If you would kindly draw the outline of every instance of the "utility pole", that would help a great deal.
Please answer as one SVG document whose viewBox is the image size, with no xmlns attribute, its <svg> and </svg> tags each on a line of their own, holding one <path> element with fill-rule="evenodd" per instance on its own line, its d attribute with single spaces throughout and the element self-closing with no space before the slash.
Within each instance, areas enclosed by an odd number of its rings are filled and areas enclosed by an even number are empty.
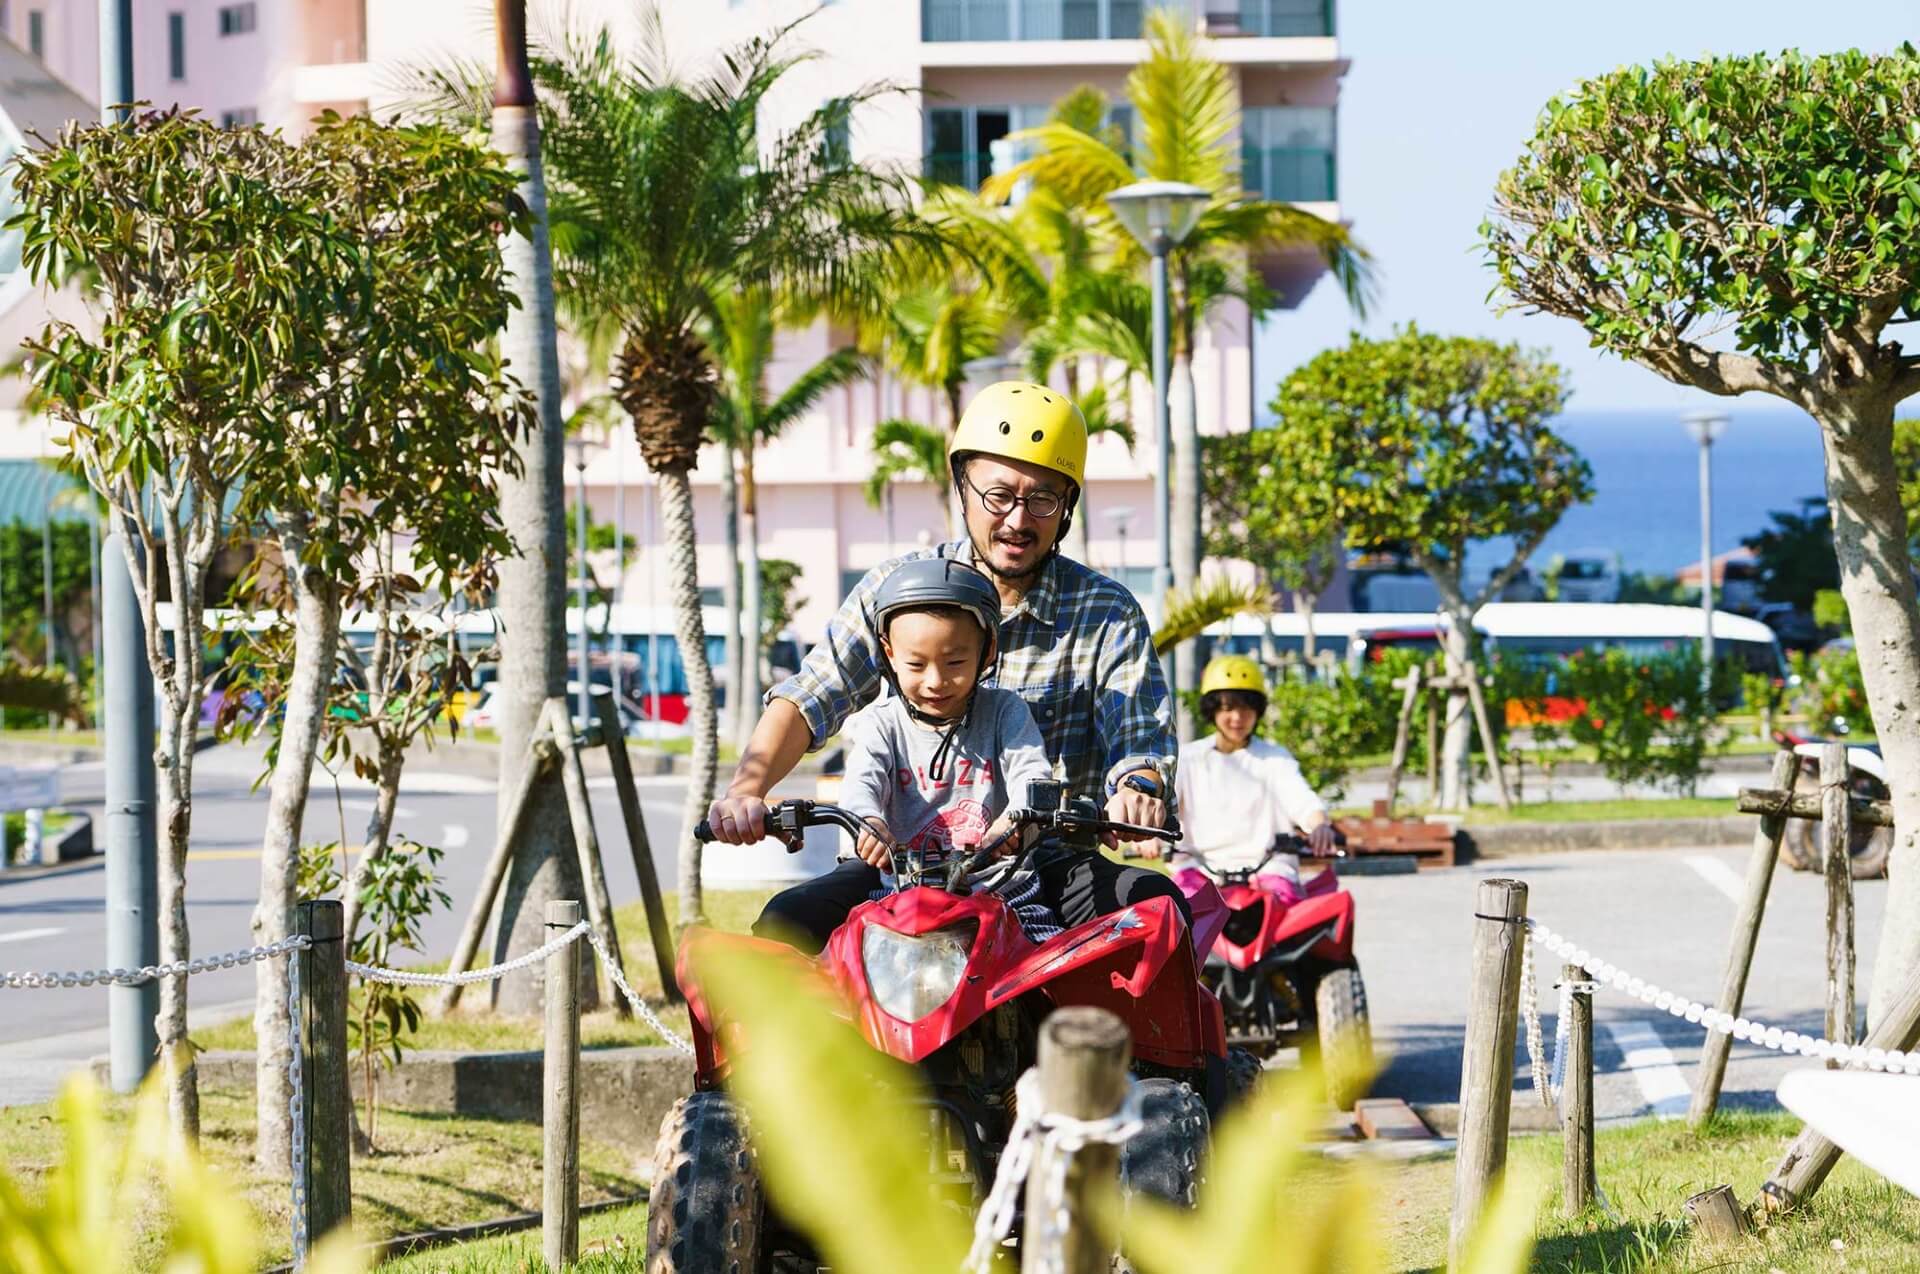
<svg viewBox="0 0 1920 1274">
<path fill-rule="evenodd" d="M 159 962 L 154 698 L 142 619 L 121 528 L 110 525 L 101 545 L 102 702 L 105 751 L 105 800 L 107 871 L 108 966 L 142 968 Z M 135 1091 L 157 1059 L 159 985 L 151 981 L 140 985 L 109 987 L 110 1080 L 116 1092 Z M 132 0 L 100 0 L 102 122 L 109 125 L 126 117 L 121 107 L 134 99 Z"/>
</svg>

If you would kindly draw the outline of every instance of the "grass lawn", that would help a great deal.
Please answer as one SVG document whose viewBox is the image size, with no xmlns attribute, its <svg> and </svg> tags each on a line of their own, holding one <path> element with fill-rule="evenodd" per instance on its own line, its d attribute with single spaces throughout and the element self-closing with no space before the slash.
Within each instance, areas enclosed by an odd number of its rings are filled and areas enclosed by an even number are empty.
<svg viewBox="0 0 1920 1274">
<path fill-rule="evenodd" d="M 354 1220 L 369 1240 L 539 1209 L 541 1189 L 541 1128 L 536 1124 L 381 1111 L 377 1130 L 378 1152 L 353 1162 Z M 265 1262 L 286 1261 L 290 1252 L 288 1187 L 284 1174 L 263 1172 L 251 1162 L 253 1110 L 250 1094 L 202 1089 L 203 1151 L 214 1167 L 247 1196 L 259 1220 Z M 62 1152 L 60 1131 L 46 1105 L 0 1109 L 0 1156 L 10 1173 L 33 1189 L 47 1166 Z M 582 1202 L 629 1197 L 644 1189 L 635 1164 L 651 1154 L 651 1146 L 617 1146 L 582 1137 Z M 137 1268 L 152 1269 L 159 1236 L 151 1215 L 134 1222 L 143 1230 Z M 109 1098 L 109 1113 L 114 1124 L 124 1124 L 131 1099 Z"/>
<path fill-rule="evenodd" d="M 541 1230 L 534 1229 L 453 1246 L 429 1249 L 379 1265 L 380 1274 L 527 1274 L 544 1269 Z M 635 1204 L 581 1217 L 580 1226 L 580 1262 L 572 1268 L 578 1274 L 641 1274 L 646 1246 L 646 1205 Z"/>
<path fill-rule="evenodd" d="M 1920 1201 L 1849 1160 L 1844 1160 L 1808 1208 L 1732 1245 L 1712 1246 L 1690 1240 L 1680 1206 L 1693 1192 L 1730 1183 L 1743 1203 L 1751 1200 L 1800 1124 L 1790 1114 L 1723 1114 L 1704 1137 L 1693 1136 L 1682 1121 L 1651 1121 L 1599 1131 L 1596 1142 L 1598 1184 L 1621 1215 L 1617 1220 L 1598 1209 L 1572 1220 L 1560 1216 L 1560 1138 L 1548 1134 L 1513 1140 L 1509 1167 L 1538 1183 L 1540 1206 L 1533 1270 L 1541 1274 L 1745 1274 L 1920 1270 Z M 1380 1197 L 1394 1270 L 1437 1270 L 1445 1255 L 1454 1163 L 1444 1159 L 1381 1177 Z"/>
<path fill-rule="evenodd" d="M 536 1050 L 542 1047 L 542 1023 L 538 1017 L 496 1017 L 486 1011 L 486 987 L 468 987 L 454 1013 L 445 1017 L 432 1010 L 438 995 L 431 991 L 418 997 L 425 1012 L 420 1030 L 411 1041 L 411 1048 L 462 1051 Z M 638 902 L 616 909 L 615 921 L 630 982 L 677 1032 L 687 1031 L 685 1007 L 665 1005 L 642 904 Z M 638 1017 L 622 1021 L 606 1006 L 582 1018 L 582 1047 L 589 1049 L 660 1044 L 664 1042 Z M 718 890 L 706 893 L 709 925 L 725 930 L 746 931 L 772 891 Z M 194 1043 L 207 1050 L 251 1050 L 255 1043 L 251 1018 L 242 1018 L 194 1033 Z M 678 925 L 678 894 L 669 893 L 663 898 L 669 922 Z M 444 969 L 444 962 L 408 964 L 409 968 L 433 971 Z M 611 983 L 601 976 L 602 997 L 611 997 Z"/>
</svg>

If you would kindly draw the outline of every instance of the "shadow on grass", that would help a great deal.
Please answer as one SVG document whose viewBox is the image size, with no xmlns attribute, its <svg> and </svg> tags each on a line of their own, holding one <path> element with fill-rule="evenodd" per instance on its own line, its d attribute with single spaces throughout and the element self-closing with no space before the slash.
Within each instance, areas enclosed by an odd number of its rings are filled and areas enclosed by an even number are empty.
<svg viewBox="0 0 1920 1274">
<path fill-rule="evenodd" d="M 1686 1242 L 1686 1227 L 1678 1221 L 1662 1220 L 1636 1224 L 1618 1222 L 1595 1211 L 1589 1223 L 1594 1227 L 1573 1233 L 1542 1235 L 1537 1241 L 1531 1268 L 1541 1274 L 1623 1274 L 1651 1268 Z"/>
</svg>

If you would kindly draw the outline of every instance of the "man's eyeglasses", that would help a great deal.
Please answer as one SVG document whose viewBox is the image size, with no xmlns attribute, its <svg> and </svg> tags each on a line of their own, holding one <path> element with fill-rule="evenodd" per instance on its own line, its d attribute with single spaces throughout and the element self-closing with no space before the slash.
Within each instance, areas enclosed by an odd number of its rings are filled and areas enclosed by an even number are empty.
<svg viewBox="0 0 1920 1274">
<path fill-rule="evenodd" d="M 962 478 L 979 498 L 986 511 L 997 517 L 1009 515 L 1016 506 L 1023 506 L 1030 517 L 1041 520 L 1052 517 L 1064 507 L 1064 497 L 1058 493 L 1042 488 L 1023 497 L 1004 487 L 982 490 L 971 482 L 970 478 Z"/>
</svg>

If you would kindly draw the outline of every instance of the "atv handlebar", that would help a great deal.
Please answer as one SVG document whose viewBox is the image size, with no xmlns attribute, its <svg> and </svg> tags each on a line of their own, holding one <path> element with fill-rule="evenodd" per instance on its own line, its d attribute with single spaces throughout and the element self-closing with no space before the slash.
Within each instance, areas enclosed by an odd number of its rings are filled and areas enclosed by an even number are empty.
<svg viewBox="0 0 1920 1274">
<path fill-rule="evenodd" d="M 792 799 L 767 806 L 767 831 L 770 836 L 783 842 L 789 853 L 798 852 L 804 845 L 804 832 L 817 824 L 838 826 L 855 838 L 870 829 L 857 815 L 837 805 L 803 799 Z M 707 819 L 701 819 L 694 829 L 695 839 L 704 843 L 717 839 Z"/>
</svg>

